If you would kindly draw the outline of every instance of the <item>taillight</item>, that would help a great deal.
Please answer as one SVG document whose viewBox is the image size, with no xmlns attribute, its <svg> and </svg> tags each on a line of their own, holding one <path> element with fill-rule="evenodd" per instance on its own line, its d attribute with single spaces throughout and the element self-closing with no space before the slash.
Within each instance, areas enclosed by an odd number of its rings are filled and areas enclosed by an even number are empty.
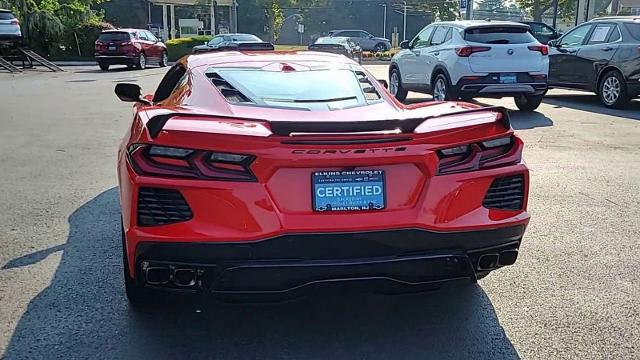
<svg viewBox="0 0 640 360">
<path fill-rule="evenodd" d="M 18 19 L 13 19 L 10 24 L 13 25 L 20 25 L 20 23 Z"/>
<path fill-rule="evenodd" d="M 483 52 L 485 52 L 491 50 L 491 47 L 481 46 L 463 46 L 465 47 L 456 48 L 455 51 L 458 56 L 463 57 L 468 57 L 474 53 Z"/>
<path fill-rule="evenodd" d="M 141 175 L 188 178 L 233 181 L 257 181 L 250 168 L 250 165 L 256 157 L 249 155 L 228 153 L 189 149 L 143 144 L 134 144 L 129 147 L 128 154 L 129 160 L 135 171 Z"/>
<path fill-rule="evenodd" d="M 119 44 L 122 46 L 128 46 L 133 45 L 133 42 L 129 41 L 130 42 L 123 42 Z"/>
<path fill-rule="evenodd" d="M 528 46 L 528 49 L 532 51 L 536 51 L 541 53 L 541 54 L 545 56 L 548 55 L 549 50 L 547 45 L 531 45 L 533 46 Z"/>
<path fill-rule="evenodd" d="M 454 147 L 437 150 L 437 153 L 440 161 L 438 169 L 438 175 L 448 174 L 516 164 L 521 161 L 521 157 L 523 145 L 522 141 L 518 138 L 514 136 L 509 136 L 466 145 L 459 145 Z"/>
</svg>

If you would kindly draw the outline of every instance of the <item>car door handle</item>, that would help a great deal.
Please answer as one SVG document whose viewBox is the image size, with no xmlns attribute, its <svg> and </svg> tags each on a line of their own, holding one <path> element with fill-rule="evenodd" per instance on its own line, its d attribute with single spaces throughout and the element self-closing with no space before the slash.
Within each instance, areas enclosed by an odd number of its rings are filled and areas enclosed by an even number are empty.
<svg viewBox="0 0 640 360">
<path fill-rule="evenodd" d="M 615 49 L 612 47 L 606 47 L 602 49 L 602 51 L 606 51 L 607 52 Z"/>
<path fill-rule="evenodd" d="M 433 55 L 438 56 L 440 53 L 441 52 L 434 52 Z"/>
</svg>

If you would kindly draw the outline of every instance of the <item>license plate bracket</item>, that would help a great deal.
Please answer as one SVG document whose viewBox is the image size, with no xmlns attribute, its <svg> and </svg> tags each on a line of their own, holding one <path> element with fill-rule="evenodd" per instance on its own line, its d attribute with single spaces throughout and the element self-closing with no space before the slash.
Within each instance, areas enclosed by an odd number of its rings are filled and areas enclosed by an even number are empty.
<svg viewBox="0 0 640 360">
<path fill-rule="evenodd" d="M 517 74 L 513 73 L 504 73 L 500 74 L 500 83 L 504 84 L 508 84 L 517 83 Z"/>
<path fill-rule="evenodd" d="M 333 171 L 319 171 L 313 172 L 311 178 L 313 211 L 320 212 L 340 212 L 363 211 L 379 211 L 386 208 L 386 191 L 385 172 L 382 170 L 335 170 Z"/>
</svg>

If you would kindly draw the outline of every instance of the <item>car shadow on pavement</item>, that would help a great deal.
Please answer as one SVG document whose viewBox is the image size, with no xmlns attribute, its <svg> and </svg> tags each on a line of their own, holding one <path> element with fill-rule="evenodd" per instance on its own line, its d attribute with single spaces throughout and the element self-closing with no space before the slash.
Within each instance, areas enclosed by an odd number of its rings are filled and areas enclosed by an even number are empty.
<svg viewBox="0 0 640 360">
<path fill-rule="evenodd" d="M 591 112 L 606 115 L 636 120 L 640 120 L 640 101 L 638 100 L 631 101 L 627 108 L 623 109 L 612 109 L 604 106 L 596 95 L 588 94 L 547 94 L 543 101 L 544 103 L 558 107 L 562 107 Z"/>
<path fill-rule="evenodd" d="M 2 268 L 17 269 L 41 260 L 54 251 L 63 251 L 59 265 L 50 284 L 31 301 L 18 323 L 5 353 L 6 359 L 61 358 L 206 358 L 259 359 L 291 358 L 318 359 L 358 358 L 362 359 L 419 358 L 457 359 L 462 358 L 520 359 L 500 324 L 490 300 L 480 286 L 465 284 L 426 294 L 398 296 L 370 295 L 320 295 L 285 303 L 232 305 L 198 300 L 175 300 L 165 304 L 141 309 L 132 309 L 125 300 L 122 277 L 118 190 L 113 187 L 84 204 L 69 217 L 70 230 L 66 244 L 12 260 Z"/>
</svg>

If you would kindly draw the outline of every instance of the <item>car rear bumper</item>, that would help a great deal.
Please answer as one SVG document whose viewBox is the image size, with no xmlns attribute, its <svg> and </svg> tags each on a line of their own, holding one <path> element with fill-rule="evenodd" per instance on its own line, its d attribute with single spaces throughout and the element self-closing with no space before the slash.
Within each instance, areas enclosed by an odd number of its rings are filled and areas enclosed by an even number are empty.
<svg viewBox="0 0 640 360">
<path fill-rule="evenodd" d="M 95 58 L 97 62 L 103 63 L 111 65 L 124 65 L 137 64 L 138 56 L 134 54 L 130 55 L 96 55 Z"/>
<path fill-rule="evenodd" d="M 521 95 L 543 95 L 548 89 L 546 77 L 543 79 L 535 79 L 532 75 L 525 73 L 517 73 L 517 83 L 500 83 L 500 74 L 495 73 L 477 77 L 463 78 L 456 84 L 456 89 L 461 97 L 471 97 L 475 96 L 488 97 L 505 97 Z"/>
<path fill-rule="evenodd" d="M 369 232 L 306 234 L 287 235 L 249 243 L 181 243 L 147 242 L 139 244 L 136 250 L 136 279 L 141 285 L 169 291 L 201 293 L 223 298 L 246 298 L 256 294 L 261 298 L 286 298 L 299 296 L 319 288 L 344 288 L 380 292 L 402 292 L 421 291 L 440 286 L 446 281 L 457 280 L 476 281 L 476 274 L 513 264 L 525 229 L 525 224 L 497 229 L 474 231 L 441 233 L 416 229 L 404 229 Z"/>
<path fill-rule="evenodd" d="M 11 41 L 13 42 L 22 40 L 22 34 L 19 32 L 15 33 L 0 33 L 0 41 Z"/>
</svg>

